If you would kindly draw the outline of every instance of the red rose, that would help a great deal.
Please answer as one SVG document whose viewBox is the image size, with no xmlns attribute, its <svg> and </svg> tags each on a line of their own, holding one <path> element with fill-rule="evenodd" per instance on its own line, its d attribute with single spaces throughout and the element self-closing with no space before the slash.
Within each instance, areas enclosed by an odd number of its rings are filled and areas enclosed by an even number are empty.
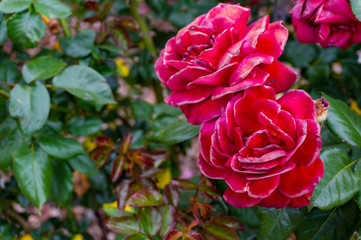
<svg viewBox="0 0 361 240">
<path fill-rule="evenodd" d="M 294 82 L 297 75 L 276 59 L 282 54 L 289 33 L 281 21 L 269 24 L 269 16 L 264 17 L 247 27 L 247 23 L 251 10 L 238 5 L 220 4 L 204 15 L 199 16 L 190 24 L 179 31 L 176 36 L 170 39 L 161 53 L 160 58 L 156 61 L 155 70 L 161 82 L 173 91 L 165 100 L 169 105 L 180 107 L 190 122 L 197 125 L 219 116 L 234 94 L 248 88 L 266 84 L 274 88 L 277 93 L 287 90 Z"/>
<path fill-rule="evenodd" d="M 293 25 L 299 42 L 304 43 L 320 43 L 322 47 L 336 46 L 345 49 L 349 48 L 352 44 L 361 42 L 361 22 L 353 15 L 349 0 L 299 0 L 295 6 L 291 11 Z"/>
<path fill-rule="evenodd" d="M 236 207 L 248 207 L 256 205 L 267 207 L 282 208 L 286 206 L 296 208 L 308 205 L 314 188 L 319 182 L 324 173 L 323 163 L 319 157 L 321 146 L 320 127 L 317 121 L 315 105 L 311 98 L 304 90 L 292 90 L 286 93 L 276 101 L 274 90 L 266 85 L 247 89 L 242 93 L 235 96 L 228 104 L 225 111 L 219 119 L 204 123 L 200 131 L 199 142 L 200 149 L 199 164 L 202 173 L 208 177 L 216 179 L 224 179 L 229 186 L 224 193 L 225 200 L 230 204 Z"/>
</svg>

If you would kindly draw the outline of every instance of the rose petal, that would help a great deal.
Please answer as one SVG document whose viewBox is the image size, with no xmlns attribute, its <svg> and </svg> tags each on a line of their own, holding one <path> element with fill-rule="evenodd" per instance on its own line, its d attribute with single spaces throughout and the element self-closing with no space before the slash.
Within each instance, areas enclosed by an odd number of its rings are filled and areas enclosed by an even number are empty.
<svg viewBox="0 0 361 240">
<path fill-rule="evenodd" d="M 244 178 L 247 180 L 257 180 L 266 178 L 278 175 L 281 175 L 281 181 L 282 179 L 282 175 L 283 175 L 288 172 L 289 172 L 296 167 L 296 164 L 288 161 L 284 165 L 274 168 L 274 170 L 273 170 L 267 174 L 263 174 L 255 175 L 257 174 L 248 175 Z"/>
<path fill-rule="evenodd" d="M 224 110 L 227 103 L 232 97 L 231 95 L 230 95 L 225 96 L 225 97 L 214 100 L 208 99 L 196 104 L 192 104 L 184 105 L 180 106 L 180 108 L 186 116 L 189 122 L 195 125 L 198 125 L 202 123 L 213 119 L 216 117 L 220 116 L 221 114 Z M 193 90 L 189 90 L 187 91 L 191 91 Z"/>
<path fill-rule="evenodd" d="M 247 195 L 249 194 L 245 193 L 237 193 L 233 191 L 229 188 L 227 188 L 223 196 L 226 202 L 233 206 L 237 208 L 241 208 L 250 207 L 257 205 L 261 200 L 261 198 L 253 198 Z"/>
<path fill-rule="evenodd" d="M 289 135 L 292 139 L 296 139 L 297 134 L 296 129 L 296 124 L 295 120 L 291 114 L 289 112 L 281 110 L 277 116 L 276 123 L 277 126 Z"/>
<path fill-rule="evenodd" d="M 349 19 L 354 21 L 358 21 L 357 19 L 352 12 L 350 5 L 350 2 L 346 0 L 340 0 L 336 1 L 326 1 L 324 5 L 324 10 L 322 11 L 330 10 L 330 12 L 334 15 L 340 15 L 344 16 Z"/>
<path fill-rule="evenodd" d="M 275 100 L 274 90 L 272 88 L 263 86 L 246 89 L 244 95 L 235 103 L 234 108 L 234 119 L 237 125 L 243 129 L 248 132 L 252 132 L 256 131 L 261 128 L 261 127 L 257 121 L 257 118 L 253 110 L 250 106 L 252 106 L 256 100 L 262 99 L 266 99 Z"/>
<path fill-rule="evenodd" d="M 239 157 L 238 160 L 241 163 L 265 163 L 285 156 L 288 154 L 285 151 L 281 150 L 276 150 L 265 154 L 260 157 L 243 157 L 245 158 Z"/>
<path fill-rule="evenodd" d="M 226 17 L 232 20 L 235 20 L 241 17 L 246 20 L 248 19 L 250 13 L 250 9 L 241 7 L 239 4 L 218 4 L 218 5 L 210 10 L 207 14 L 203 21 L 204 22 L 211 22 L 214 18 L 219 17 Z"/>
<path fill-rule="evenodd" d="M 187 84 L 203 76 L 208 75 L 211 73 L 209 69 L 204 67 L 198 66 L 188 66 L 174 74 L 169 78 L 167 87 L 172 90 L 181 90 L 186 88 Z"/>
<path fill-rule="evenodd" d="M 255 198 L 259 198 L 257 197 L 263 198 L 268 197 L 277 187 L 279 183 L 279 179 L 280 179 L 279 175 L 277 175 L 275 176 L 263 179 L 252 181 L 250 181 L 249 186 L 248 195 Z"/>
<path fill-rule="evenodd" d="M 310 192 L 302 196 L 294 198 L 291 198 L 290 201 L 287 206 L 293 208 L 298 208 L 306 206 L 310 204 L 310 199 L 312 195 L 313 191 Z"/>
<path fill-rule="evenodd" d="M 238 66 L 233 72 L 229 79 L 229 86 L 232 86 L 238 83 L 248 76 L 254 68 L 258 65 L 262 63 L 265 64 L 269 64 L 273 62 L 274 58 L 270 56 L 263 54 L 256 53 L 252 53 L 244 58 L 239 64 L 238 62 Z M 256 76 L 251 76 L 252 80 Z"/>
<path fill-rule="evenodd" d="M 266 81 L 270 74 L 257 67 L 255 67 L 251 73 L 244 79 L 242 80 L 237 84 L 230 87 L 220 86 L 216 87 L 212 95 L 212 99 L 216 99 L 226 95 L 226 94 L 235 93 L 248 88 L 263 85 Z"/>
<path fill-rule="evenodd" d="M 197 79 L 191 82 L 187 85 L 187 89 L 192 89 L 197 88 L 203 86 L 216 86 L 224 84 L 237 66 L 237 63 L 233 63 L 222 68 L 213 73 L 200 77 Z"/>
<path fill-rule="evenodd" d="M 223 167 L 224 168 L 211 165 L 203 158 L 201 154 L 200 153 L 198 160 L 198 165 L 203 175 L 204 175 L 207 177 L 214 179 L 223 179 L 225 174 L 226 172 L 227 174 L 227 169 Z"/>
<path fill-rule="evenodd" d="M 173 91 L 165 100 L 166 103 L 172 106 L 177 107 L 188 104 L 193 104 L 201 102 L 208 98 L 212 91 L 212 87 L 208 87 L 205 86 L 201 87 L 189 90 L 185 90 Z"/>
<path fill-rule="evenodd" d="M 224 179 L 230 188 L 234 191 L 240 193 L 245 192 L 249 189 L 248 188 L 249 181 L 245 180 L 245 178 L 243 178 L 247 175 L 237 172 L 236 172 L 231 169 L 229 169 L 224 175 Z M 233 161 L 234 157 L 231 161 Z"/>
<path fill-rule="evenodd" d="M 307 166 L 311 165 L 317 158 L 319 156 L 322 146 L 321 136 L 320 133 L 321 129 L 320 125 L 316 122 L 311 120 L 305 120 L 307 123 L 307 134 L 305 139 L 295 152 L 290 158 L 289 161 L 290 161 Z"/>
<path fill-rule="evenodd" d="M 276 101 L 281 105 L 282 109 L 287 111 L 295 118 L 306 120 L 306 119 L 317 120 L 317 116 L 314 102 L 313 101 L 309 94 L 302 90 L 291 90 L 286 93 L 279 99 Z"/>
<path fill-rule="evenodd" d="M 268 162 L 252 163 L 242 163 L 239 168 L 242 169 L 250 169 L 259 170 L 269 170 L 279 165 L 280 165 L 281 162 L 276 158 L 276 160 L 266 161 Z"/>
<path fill-rule="evenodd" d="M 318 32 L 318 28 L 314 26 L 309 25 L 308 23 L 297 19 L 293 16 L 292 18 L 292 22 L 294 26 L 298 26 L 295 28 L 297 40 L 301 43 L 314 43 L 318 42 L 318 37 L 317 39 Z"/>
<path fill-rule="evenodd" d="M 286 207 L 288 203 L 289 203 L 291 199 L 288 197 L 282 194 L 276 189 L 276 190 L 271 193 L 267 198 L 263 198 L 259 203 L 258 205 L 262 207 L 272 208 L 271 207 L 278 209 Z"/>
<path fill-rule="evenodd" d="M 282 174 L 280 180 L 278 190 L 283 194 L 289 197 L 298 197 L 310 192 L 313 191 L 314 187 L 318 184 L 323 175 L 324 171 L 323 164 L 320 158 L 318 158 L 309 166 L 297 165 L 293 170 Z"/>
<path fill-rule="evenodd" d="M 215 125 L 216 121 L 214 119 L 213 121 L 205 122 L 202 126 L 199 133 L 198 143 L 200 151 L 200 153 L 203 157 L 204 158 L 208 160 L 210 159 L 210 155 L 211 147 L 212 143 L 211 138 L 214 133 L 215 129 Z"/>
<path fill-rule="evenodd" d="M 267 29 L 259 36 L 257 44 L 257 52 L 263 54 L 272 56 L 276 58 L 280 57 L 283 52 L 288 36 L 288 29 L 283 26 L 283 22 L 279 21 L 269 24 L 269 25 Z"/>
<path fill-rule="evenodd" d="M 275 93 L 278 93 L 286 91 L 293 85 L 297 78 L 297 74 L 282 63 L 276 60 L 272 62 L 274 63 L 268 64 L 264 64 L 261 66 L 264 71 L 270 74 L 265 84 L 266 85 L 270 86 L 275 89 Z"/>
<path fill-rule="evenodd" d="M 237 148 L 235 144 L 231 140 L 227 134 L 227 125 L 225 116 L 224 116 L 220 118 L 219 119 L 217 123 L 217 139 L 221 150 L 226 153 L 229 154 L 233 154 L 237 152 Z"/>
<path fill-rule="evenodd" d="M 198 59 L 200 59 L 206 62 L 214 69 L 218 69 L 218 63 L 222 57 L 227 51 L 227 50 L 232 44 L 232 34 L 231 29 L 226 30 L 216 37 L 214 44 L 214 46 L 203 51 L 198 57 Z"/>
</svg>

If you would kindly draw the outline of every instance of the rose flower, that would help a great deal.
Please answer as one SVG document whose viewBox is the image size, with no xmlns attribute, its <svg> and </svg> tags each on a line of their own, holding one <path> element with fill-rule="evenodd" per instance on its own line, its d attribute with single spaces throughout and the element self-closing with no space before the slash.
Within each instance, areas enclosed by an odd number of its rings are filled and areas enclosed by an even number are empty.
<svg viewBox="0 0 361 240">
<path fill-rule="evenodd" d="M 220 4 L 204 15 L 199 16 L 190 24 L 179 31 L 176 36 L 170 39 L 167 43 L 155 65 L 155 70 L 162 83 L 172 90 L 171 94 L 166 98 L 165 102 L 175 107 L 179 107 L 184 112 L 190 123 L 197 125 L 215 118 L 221 114 L 228 102 L 236 93 L 248 88 L 261 85 L 268 85 L 274 88 L 276 93 L 285 91 L 296 81 L 296 74 L 276 59 L 282 54 L 289 33 L 281 21 L 269 23 L 269 17 L 265 16 L 247 27 L 247 23 L 251 10 L 238 5 Z"/>
<path fill-rule="evenodd" d="M 296 32 L 297 38 L 300 43 L 320 43 L 322 47 L 328 48 L 326 47 L 336 46 L 345 49 L 349 48 L 352 44 L 361 42 L 361 22 L 353 15 L 349 0 L 299 0 L 295 6 L 291 11 L 293 25 Z"/>
<path fill-rule="evenodd" d="M 224 113 L 218 119 L 204 123 L 200 131 L 199 142 L 200 149 L 199 164 L 202 173 L 209 178 L 225 180 L 228 186 L 224 194 L 224 199 L 230 204 L 236 207 L 248 207 L 256 205 L 267 207 L 282 208 L 286 206 L 296 208 L 308 205 L 314 189 L 319 182 L 324 172 L 323 163 L 319 157 L 321 148 L 320 126 L 317 122 L 317 116 L 314 102 L 306 92 L 301 90 L 292 90 L 286 93 L 276 101 L 274 89 L 268 86 L 260 86 L 247 89 L 233 98 L 228 104 Z"/>
</svg>

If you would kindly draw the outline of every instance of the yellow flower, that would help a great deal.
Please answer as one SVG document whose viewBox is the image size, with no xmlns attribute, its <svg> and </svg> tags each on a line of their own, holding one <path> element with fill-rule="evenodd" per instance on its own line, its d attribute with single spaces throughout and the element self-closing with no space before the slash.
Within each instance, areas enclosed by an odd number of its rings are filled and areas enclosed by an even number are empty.
<svg viewBox="0 0 361 240">
<path fill-rule="evenodd" d="M 171 174 L 170 169 L 166 169 L 157 173 L 155 176 L 157 180 L 157 184 L 156 182 L 157 187 L 161 188 L 162 189 L 168 184 L 170 183 L 171 179 Z"/>
<path fill-rule="evenodd" d="M 118 73 L 121 77 L 125 77 L 129 76 L 130 69 L 126 66 L 124 60 L 122 59 L 117 59 L 115 60 L 116 68 Z"/>
<path fill-rule="evenodd" d="M 111 203 L 104 203 L 102 207 L 105 208 L 117 208 L 117 201 L 115 201 Z"/>
<path fill-rule="evenodd" d="M 350 106 L 352 110 L 358 114 L 359 115 L 361 115 L 361 110 L 358 106 L 356 101 L 352 99 L 351 102 Z"/>
<path fill-rule="evenodd" d="M 92 151 L 93 150 L 94 150 L 97 145 L 98 144 L 94 143 L 92 139 L 88 136 L 87 136 L 83 144 L 84 149 L 88 152 Z"/>
<path fill-rule="evenodd" d="M 19 239 L 22 240 L 34 240 L 31 236 L 30 234 L 27 234 L 23 236 Z"/>
<path fill-rule="evenodd" d="M 127 205 L 125 205 L 124 210 L 125 212 L 134 213 L 135 212 L 133 208 L 131 206 Z"/>
<path fill-rule="evenodd" d="M 84 239 L 82 235 L 80 234 L 75 234 L 77 235 L 73 236 L 72 240 L 83 240 Z"/>
</svg>

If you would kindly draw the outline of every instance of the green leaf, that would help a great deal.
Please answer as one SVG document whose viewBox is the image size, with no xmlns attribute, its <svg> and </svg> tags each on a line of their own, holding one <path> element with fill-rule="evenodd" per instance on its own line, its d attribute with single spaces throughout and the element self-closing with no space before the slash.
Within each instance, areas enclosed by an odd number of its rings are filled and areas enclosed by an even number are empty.
<svg viewBox="0 0 361 240">
<path fill-rule="evenodd" d="M 68 199 L 73 190 L 73 177 L 71 169 L 69 167 L 66 162 L 62 161 L 58 161 L 54 160 L 53 163 L 53 169 L 54 169 L 52 178 L 51 183 L 51 200 L 59 206 L 62 206 Z"/>
<path fill-rule="evenodd" d="M 113 98 L 112 93 L 104 77 L 94 70 L 88 67 L 82 66 L 71 66 L 66 68 L 62 73 L 54 78 L 53 81 L 54 86 L 58 88 L 62 88 L 74 95 L 82 99 L 87 100 L 92 100 L 98 104 L 102 104 L 115 103 Z"/>
<path fill-rule="evenodd" d="M 204 227 L 204 231 L 205 231 L 210 235 L 216 239 L 229 240 L 235 240 L 239 239 L 235 231 L 227 226 L 220 223 L 214 222 L 210 221 L 212 222 L 207 222 Z"/>
<path fill-rule="evenodd" d="M 77 58 L 85 57 L 91 53 L 94 46 L 94 42 L 96 34 L 94 31 L 88 30 L 86 31 L 80 32 L 78 35 L 61 38 L 59 41 L 61 46 L 61 48 L 65 53 L 66 55 Z"/>
<path fill-rule="evenodd" d="M 360 187 L 360 183 L 359 179 L 355 173 L 351 169 L 350 159 L 347 154 L 343 151 L 339 149 L 328 149 L 330 150 L 323 151 L 320 156 L 324 163 L 324 175 L 319 184 L 315 188 L 313 194 L 311 198 L 311 204 L 308 206 L 311 208 L 315 206 L 325 210 L 330 209 L 336 206 L 342 205 L 348 201 L 356 194 Z"/>
<path fill-rule="evenodd" d="M 312 65 L 308 68 L 306 73 L 309 80 L 312 84 L 319 86 L 323 86 L 328 84 L 328 82 L 330 74 L 330 70 L 329 66 L 325 64 L 320 64 L 322 65 Z"/>
<path fill-rule="evenodd" d="M 328 117 L 326 123 L 327 126 L 336 136 L 352 145 L 356 145 L 361 147 L 361 117 L 351 110 L 347 104 L 339 100 L 334 99 L 330 97 L 325 94 L 323 94 L 327 101 L 329 102 L 330 106 L 328 110 Z"/>
<path fill-rule="evenodd" d="M 99 131 L 101 127 L 102 121 L 101 119 L 94 117 L 84 117 L 86 118 L 79 117 L 75 117 L 71 119 L 70 119 L 68 123 L 68 128 L 70 133 L 77 136 L 84 136 L 88 135 L 93 134 Z"/>
<path fill-rule="evenodd" d="M 88 155 L 80 155 L 68 160 L 68 161 L 72 168 L 78 171 L 87 175 L 94 175 L 98 174 L 99 170 L 95 169 L 95 161 L 91 161 Z"/>
<path fill-rule="evenodd" d="M 322 151 L 324 151 L 328 149 L 338 148 L 346 152 L 349 152 L 351 148 L 351 146 L 338 138 L 333 134 L 331 132 L 328 128 L 322 128 L 321 134 L 322 142 Z"/>
<path fill-rule="evenodd" d="M 313 209 L 310 213 L 306 215 L 303 222 L 296 232 L 296 236 L 297 240 L 318 240 L 322 239 L 333 240 L 342 240 L 349 239 L 356 230 L 360 223 L 360 211 L 354 202 L 355 201 L 351 201 L 346 204 L 336 208 L 328 211 L 324 211 L 317 209 Z"/>
<path fill-rule="evenodd" d="M 189 123 L 188 123 L 186 119 L 180 119 L 167 126 L 161 130 L 157 132 L 152 136 L 151 135 L 151 140 L 159 141 L 164 143 L 167 144 L 174 144 L 182 142 L 186 140 L 188 140 L 198 135 L 200 128 L 200 126 L 195 126 Z"/>
<path fill-rule="evenodd" d="M 140 230 L 149 236 L 153 236 L 157 234 L 160 230 L 162 221 L 162 219 L 161 215 L 157 209 L 150 207 L 143 207 L 139 209 L 138 213 L 138 217 Z"/>
<path fill-rule="evenodd" d="M 131 206 L 141 207 L 146 206 L 155 206 L 160 205 L 163 203 L 163 199 L 161 194 L 157 191 L 148 189 L 144 189 L 135 193 L 128 199 L 127 204 Z"/>
<path fill-rule="evenodd" d="M 227 216 L 223 216 L 218 217 L 215 217 L 210 221 L 220 223 L 230 228 L 238 231 L 242 231 L 245 230 L 243 225 L 241 221 L 236 218 Z"/>
<path fill-rule="evenodd" d="M 22 70 L 23 77 L 25 81 L 25 82 L 29 83 L 35 80 L 45 80 L 54 76 L 60 72 L 66 65 L 66 63 L 62 60 L 58 58 L 47 56 L 42 56 L 32 60 L 26 64 L 24 66 Z"/>
<path fill-rule="evenodd" d="M 169 205 L 163 205 L 159 207 L 159 209 L 161 216 L 162 220 L 160 226 L 161 224 L 161 228 L 159 233 L 163 238 L 164 239 L 167 234 L 168 234 L 170 230 L 174 228 L 176 223 L 176 211 L 174 207 Z"/>
<path fill-rule="evenodd" d="M 359 21 L 361 21 L 361 2 L 358 0 L 353 0 L 349 1 L 351 2 L 351 7 L 354 14 Z"/>
<path fill-rule="evenodd" d="M 7 22 L 5 18 L 1 13 L 0 15 L 0 45 L 1 45 L 8 39 L 7 32 L 7 28 L 6 26 Z"/>
<path fill-rule="evenodd" d="M 159 103 L 161 104 L 155 104 L 154 107 L 154 112 L 157 116 L 162 115 L 174 116 L 178 116 L 182 114 L 182 111 L 178 108 L 176 108 L 167 104 L 163 103 Z"/>
<path fill-rule="evenodd" d="M 38 207 L 39 207 L 46 202 L 50 194 L 51 181 L 52 173 L 52 164 L 51 160 L 46 153 L 39 149 L 30 148 L 24 151 L 18 156 L 14 159 L 13 166 L 14 175 L 18 182 L 21 192 L 29 199 L 31 203 Z"/>
<path fill-rule="evenodd" d="M 44 15 L 49 18 L 66 18 L 71 15 L 71 10 L 67 5 L 63 3 L 59 0 L 37 0 L 34 4 L 36 11 L 42 15 Z"/>
<path fill-rule="evenodd" d="M 14 61 L 8 60 L 3 62 L 2 62 L 0 66 L 0 71 L 1 81 L 3 82 L 12 83 L 16 83 L 19 79 L 20 75 L 19 74 L 17 65 Z"/>
<path fill-rule="evenodd" d="M 15 127 L 7 136 L 3 137 L 0 136 L 0 169 L 2 169 L 6 168 L 11 165 L 12 159 L 15 157 L 30 145 L 30 139 L 26 137 L 24 137 L 20 130 L 19 130 Z M 0 128 L 4 125 L 7 120 L 1 124 Z M 15 122 L 15 121 L 11 119 L 11 120 Z M 16 122 L 15 125 L 16 126 Z"/>
<path fill-rule="evenodd" d="M 173 187 L 188 191 L 196 190 L 197 189 L 197 185 L 193 182 L 189 180 L 178 178 L 172 178 L 171 183 Z"/>
<path fill-rule="evenodd" d="M 252 228 L 259 228 L 261 225 L 261 220 L 258 214 L 258 207 L 238 208 L 232 207 L 234 206 L 229 206 L 230 215 L 236 217 L 244 224 Z"/>
<path fill-rule="evenodd" d="M 32 48 L 37 46 L 40 39 L 44 37 L 46 30 L 46 26 L 44 22 L 41 17 L 37 14 L 27 11 L 29 12 L 25 12 L 16 14 L 9 19 L 7 23 L 7 33 L 10 38 L 14 44 L 21 45 L 24 49 Z"/>
<path fill-rule="evenodd" d="M 2 0 L 0 4 L 0 12 L 7 13 L 11 13 L 20 12 L 24 10 L 29 7 L 32 2 L 32 0 Z"/>
<path fill-rule="evenodd" d="M 314 46 L 310 44 L 301 44 L 297 41 L 296 40 L 292 41 L 288 41 L 285 48 L 284 57 L 286 57 L 292 64 L 293 65 L 297 67 L 307 67 L 312 60 L 317 56 L 316 51 Z"/>
<path fill-rule="evenodd" d="M 81 154 L 84 154 L 85 152 L 82 146 L 78 141 L 78 140 L 71 138 L 65 138 L 61 136 L 42 135 L 38 138 L 38 142 L 41 148 L 47 153 L 51 156 L 61 159 L 69 159 Z"/>
<path fill-rule="evenodd" d="M 106 225 L 107 225 L 108 228 L 117 233 L 122 234 L 132 234 L 139 233 L 138 219 L 134 216 L 123 216 L 119 217 L 114 217 L 109 219 Z"/>
<path fill-rule="evenodd" d="M 30 136 L 42 128 L 46 121 L 48 117 L 50 109 L 50 99 L 49 94 L 47 90 L 42 83 L 36 82 L 31 85 L 27 86 L 19 84 L 14 87 L 11 92 L 10 95 L 9 111 L 12 117 L 19 118 L 21 128 L 25 136 Z"/>
<path fill-rule="evenodd" d="M 143 120 L 148 121 L 152 118 L 153 110 L 153 106 L 150 104 L 144 101 L 140 100 L 136 100 L 131 102 L 131 109 L 132 113 L 136 119 L 140 119 Z"/>
<path fill-rule="evenodd" d="M 301 222 L 305 213 L 305 208 L 301 209 L 294 209 L 285 207 L 281 209 L 267 208 L 261 208 L 261 219 L 262 223 L 258 233 L 258 238 L 256 239 L 263 240 L 282 240 L 287 238 L 298 226 Z"/>
</svg>

